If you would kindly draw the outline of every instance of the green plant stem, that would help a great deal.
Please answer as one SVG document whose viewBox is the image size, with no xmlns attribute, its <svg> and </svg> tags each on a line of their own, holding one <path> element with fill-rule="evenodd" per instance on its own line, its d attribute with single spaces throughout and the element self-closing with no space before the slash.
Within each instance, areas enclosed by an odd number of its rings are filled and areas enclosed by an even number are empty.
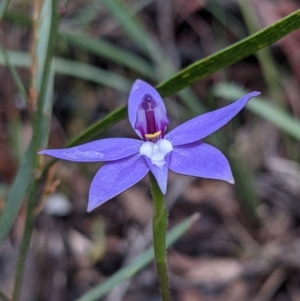
<svg viewBox="0 0 300 301">
<path fill-rule="evenodd" d="M 152 226 L 153 232 L 153 243 L 155 259 L 161 295 L 163 301 L 169 301 L 171 300 L 169 287 L 167 267 L 166 239 L 167 217 L 167 209 L 165 203 L 165 199 L 158 185 L 156 180 L 152 174 L 150 176 L 151 182 L 151 186 L 154 212 L 153 213 L 153 222 Z"/>
<path fill-rule="evenodd" d="M 37 180 L 32 186 L 30 191 L 27 209 L 26 221 L 24 230 L 23 237 L 17 264 L 15 282 L 14 287 L 13 296 L 12 300 L 17 301 L 19 298 L 25 264 L 28 251 L 30 244 L 32 232 L 33 231 L 34 211 L 35 203 L 37 198 L 36 193 L 38 185 Z"/>
</svg>

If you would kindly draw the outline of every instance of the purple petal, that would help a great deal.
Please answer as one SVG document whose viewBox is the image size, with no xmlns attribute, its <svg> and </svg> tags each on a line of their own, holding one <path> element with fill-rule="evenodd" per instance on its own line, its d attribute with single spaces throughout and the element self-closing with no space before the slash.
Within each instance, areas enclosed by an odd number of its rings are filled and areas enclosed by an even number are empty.
<svg viewBox="0 0 300 301">
<path fill-rule="evenodd" d="M 247 103 L 252 97 L 258 96 L 261 92 L 253 92 L 248 94 L 231 104 L 227 106 L 222 108 L 202 115 L 194 118 L 186 122 L 174 129 L 165 136 L 166 139 L 170 140 L 173 146 L 186 144 L 197 141 L 209 135 L 217 130 L 223 126 L 231 120 Z"/>
<path fill-rule="evenodd" d="M 146 163 L 142 157 L 138 154 L 127 158 L 111 162 L 109 162 L 102 166 L 93 179 L 90 189 L 89 194 L 89 200 L 88 207 L 87 211 L 89 212 L 132 186 L 138 182 L 148 173 L 149 169 Z"/>
<path fill-rule="evenodd" d="M 51 156 L 60 159 L 78 162 L 90 162 L 107 161 L 111 161 L 121 159 L 132 155 L 138 153 L 140 148 L 143 141 L 135 139 L 123 138 L 109 138 L 91 142 L 81 145 L 70 148 L 61 149 L 57 149 L 43 150 L 37 153 Z"/>
<path fill-rule="evenodd" d="M 141 80 L 136 80 L 133 85 L 130 92 L 128 102 L 128 112 L 129 120 L 133 129 L 135 130 L 138 136 L 142 138 L 141 134 L 135 129 L 137 114 L 139 106 L 143 100 L 145 94 L 150 94 L 164 111 L 166 114 L 166 109 L 163 101 L 161 97 L 154 87 L 153 87 L 147 83 Z"/>
<path fill-rule="evenodd" d="M 178 146 L 174 148 L 171 157 L 169 168 L 173 171 L 177 173 L 192 176 L 214 179 L 226 181 L 233 184 L 234 181 L 230 167 L 228 162 L 224 155 L 217 149 L 207 144 L 199 142 L 194 143 L 182 146 Z"/>
<path fill-rule="evenodd" d="M 151 159 L 147 158 L 149 157 L 143 156 L 144 160 L 145 159 L 150 170 L 156 179 L 162 193 L 165 194 L 166 194 L 167 188 L 168 172 L 169 168 L 170 156 L 171 153 L 168 153 L 165 157 L 165 163 L 164 165 L 159 167 L 151 162 Z"/>
</svg>

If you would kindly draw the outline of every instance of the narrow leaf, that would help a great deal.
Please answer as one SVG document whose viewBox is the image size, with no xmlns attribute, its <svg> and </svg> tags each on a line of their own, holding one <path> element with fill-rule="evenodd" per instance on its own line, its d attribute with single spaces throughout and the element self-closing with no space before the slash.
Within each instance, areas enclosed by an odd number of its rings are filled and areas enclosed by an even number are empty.
<svg viewBox="0 0 300 301">
<path fill-rule="evenodd" d="M 47 144 L 47 134 L 49 131 L 44 132 L 46 124 L 49 124 L 48 120 L 49 116 L 49 107 L 52 107 L 52 95 L 49 89 L 54 89 L 49 85 L 53 83 L 53 71 L 51 74 L 52 58 L 58 24 L 57 5 L 56 0 L 46 0 L 46 2 L 50 2 L 52 6 L 47 6 L 50 11 L 44 12 L 42 22 L 51 22 L 51 25 L 46 27 L 41 27 L 44 31 L 40 32 L 41 42 L 45 45 L 44 39 L 48 39 L 47 49 L 41 47 L 37 54 L 42 55 L 43 59 L 39 59 L 39 61 L 43 61 L 43 72 L 37 74 L 41 78 L 39 81 L 39 91 L 37 109 L 34 117 L 33 130 L 33 137 L 24 157 L 23 162 L 17 174 L 9 193 L 5 207 L 0 217 L 0 243 L 1 245 L 11 228 L 22 204 L 25 199 L 25 195 L 30 184 L 33 180 L 34 174 L 34 170 L 37 166 L 37 156 L 36 152 Z M 43 54 L 42 51 L 46 51 L 46 55 Z"/>
<path fill-rule="evenodd" d="M 17 88 L 19 93 L 22 95 L 25 100 L 27 100 L 27 95 L 26 90 L 14 66 L 11 61 L 9 56 L 5 50 L 0 47 L 0 49 L 2 53 L 7 66 L 9 69 L 13 78 L 15 84 Z"/>
<path fill-rule="evenodd" d="M 128 92 L 130 88 L 130 81 L 126 78 L 122 76 L 115 73 L 98 68 L 79 62 L 63 59 L 57 58 L 55 61 L 55 71 L 61 74 L 68 75 L 79 78 L 109 87 L 111 87 L 124 92 Z M 80 72 L 77 71 L 80 70 Z"/>
<path fill-rule="evenodd" d="M 157 39 L 150 34 L 144 27 L 142 23 L 137 18 L 132 10 L 133 9 L 129 10 L 129 6 L 118 0 L 96 0 L 100 3 L 104 4 L 107 9 L 112 16 L 121 26 L 124 31 L 127 35 L 130 40 L 147 56 L 152 60 L 155 66 L 156 74 L 158 81 L 164 79 L 168 77 L 175 72 L 174 68 L 170 63 L 169 58 L 164 52 L 162 48 Z"/>
<path fill-rule="evenodd" d="M 67 75 L 71 76 L 98 84 L 113 88 L 117 90 L 122 91 L 127 93 L 129 91 L 131 83 L 128 79 L 118 74 L 95 67 L 89 65 L 84 63 L 61 58 L 56 58 L 54 64 L 54 71 L 59 74 Z M 28 53 L 21 52 L 15 51 L 7 51 L 10 59 L 13 65 L 17 67 L 30 67 L 30 57 Z M 5 59 L 2 53 L 0 51 L 0 64 L 5 65 Z M 77 71 L 80 70 L 80 72 Z"/>
<path fill-rule="evenodd" d="M 10 0 L 2 0 L 2 2 L 0 4 L 0 22 L 4 16 L 5 13 L 10 3 Z"/>
<path fill-rule="evenodd" d="M 69 142 L 67 146 L 69 147 L 77 145 L 83 143 L 87 142 L 93 139 L 98 135 L 99 135 L 109 128 L 127 117 L 127 110 L 123 107 L 118 109 L 117 109 L 110 113 L 100 120 L 89 127 L 82 133 L 70 142 Z"/>
<path fill-rule="evenodd" d="M 274 43 L 300 27 L 300 10 L 297 11 L 280 20 L 272 25 L 232 45 L 208 57 L 194 63 L 158 86 L 159 92 L 164 96 L 169 96 L 202 79 L 225 67 L 237 62 L 244 58 L 273 43 Z"/>
<path fill-rule="evenodd" d="M 151 53 L 149 53 L 149 46 L 147 43 L 147 39 L 145 39 L 145 36 L 141 29 L 141 27 L 136 25 L 136 22 L 133 16 L 129 15 L 127 12 L 125 5 L 119 1 L 113 0 L 97 0 L 97 2 L 102 3 L 105 5 L 105 6 L 114 17 L 117 20 L 122 24 L 122 27 L 131 39 L 143 50 L 145 54 L 150 54 L 150 58 L 151 57 Z"/>
<path fill-rule="evenodd" d="M 137 72 L 139 74 L 143 75 L 147 78 L 155 79 L 155 73 L 153 68 L 149 62 L 137 55 L 131 53 L 106 41 L 102 38 L 97 40 L 93 38 L 84 35 L 64 33 L 60 32 L 59 37 L 63 39 L 76 46 L 86 50 L 94 54 L 110 60 L 126 67 Z"/>
<path fill-rule="evenodd" d="M 157 89 L 163 97 L 169 96 L 176 93 L 199 80 L 204 78 L 212 74 L 218 70 L 237 62 L 263 48 L 279 40 L 293 31 L 297 30 L 300 26 L 300 10 L 297 11 L 280 20 L 272 25 L 214 54 L 208 57 L 198 61 L 176 74 L 171 78 L 164 82 L 158 85 Z M 95 82 L 98 80 L 93 79 L 94 70 L 87 72 L 83 75 L 79 72 L 74 72 L 75 67 L 68 64 L 73 61 L 61 59 L 57 60 L 57 65 L 55 68 L 56 72 L 72 75 L 72 76 L 84 79 L 88 79 Z M 21 67 L 28 66 L 29 57 L 23 53 L 10 51 L 10 54 L 12 63 L 16 66 Z M 70 69 L 64 72 L 59 66 L 61 61 Z M 5 65 L 5 59 L 0 55 L 0 63 Z M 79 66 L 84 66 L 84 64 Z"/>
<path fill-rule="evenodd" d="M 19 169 L 16 177 L 11 187 L 9 192 L 8 199 L 0 217 L 0 229 L 1 227 L 0 236 L 0 245 L 1 245 L 11 228 L 22 204 L 24 200 L 26 192 L 32 180 L 33 168 L 33 162 L 32 153 L 33 149 L 31 142 L 25 154 L 22 165 Z"/>
</svg>

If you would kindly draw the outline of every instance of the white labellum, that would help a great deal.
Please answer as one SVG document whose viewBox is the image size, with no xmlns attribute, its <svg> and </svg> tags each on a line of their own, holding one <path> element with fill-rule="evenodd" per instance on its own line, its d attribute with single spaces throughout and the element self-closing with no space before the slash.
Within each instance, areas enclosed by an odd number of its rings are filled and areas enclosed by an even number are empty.
<svg viewBox="0 0 300 301">
<path fill-rule="evenodd" d="M 151 162 L 159 167 L 161 167 L 166 163 L 165 160 L 165 156 L 174 149 L 171 143 L 171 142 L 165 139 L 160 139 L 155 143 L 148 141 L 143 143 L 140 149 L 140 154 L 145 156 L 152 160 L 151 161 Z"/>
</svg>

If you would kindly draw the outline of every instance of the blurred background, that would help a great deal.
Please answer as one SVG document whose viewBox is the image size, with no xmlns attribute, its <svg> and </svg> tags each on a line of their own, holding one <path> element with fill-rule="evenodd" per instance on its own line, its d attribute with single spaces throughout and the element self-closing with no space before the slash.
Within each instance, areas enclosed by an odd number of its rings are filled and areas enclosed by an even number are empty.
<svg viewBox="0 0 300 301">
<path fill-rule="evenodd" d="M 168 254 L 171 288 L 174 301 L 300 301 L 300 295 L 300 205 L 300 122 L 300 31 L 297 30 L 272 46 L 229 67 L 223 69 L 166 100 L 172 128 L 189 118 L 225 105 L 252 90 L 262 91 L 261 99 L 243 111 L 229 124 L 206 140 L 223 151 L 230 161 L 236 181 L 234 186 L 218 181 L 186 177 L 170 173 L 166 201 L 169 208 L 170 228 L 197 211 L 202 216 L 180 240 L 171 247 Z M 112 111 L 126 105 L 129 87 L 137 77 L 155 85 L 166 80 L 179 70 L 198 60 L 216 52 L 273 23 L 299 8 L 300 2 L 293 0 L 221 0 L 139 0 L 73 0 L 59 2 L 60 24 L 56 47 L 54 103 L 49 148 L 62 147 L 80 132 Z M 21 300 L 57 301 L 74 300 L 94 286 L 103 281 L 151 245 L 151 227 L 152 207 L 148 178 L 89 214 L 86 213 L 89 185 L 100 164 L 58 162 L 49 172 L 46 183 L 49 191 L 36 210 L 37 217 L 26 267 Z M 0 52 L 0 212 L 3 208 L 8 192 L 31 137 L 30 108 L 18 90 Z M 27 90 L 30 86 L 30 56 L 32 40 L 32 15 L 34 0 L 13 0 L 0 25 L 0 46 L 7 51 Z M 150 264 L 137 275 L 113 290 L 100 300 L 111 301 L 154 301 L 160 299 L 154 265 Z M 18 251 L 23 232 L 26 205 L 21 210 L 8 239 L 0 248 L 0 289 L 10 295 Z M 122 121 L 98 137 L 136 137 L 127 121 Z"/>
</svg>

